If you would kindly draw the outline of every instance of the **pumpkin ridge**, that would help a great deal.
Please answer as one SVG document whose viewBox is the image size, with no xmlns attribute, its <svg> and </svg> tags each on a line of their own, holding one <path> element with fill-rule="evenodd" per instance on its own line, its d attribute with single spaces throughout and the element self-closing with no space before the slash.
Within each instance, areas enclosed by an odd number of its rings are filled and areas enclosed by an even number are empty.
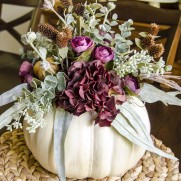
<svg viewBox="0 0 181 181">
<path fill-rule="evenodd" d="M 91 120 L 92 124 L 91 127 L 92 133 L 90 137 L 91 141 L 89 141 L 93 144 L 90 145 L 91 150 L 90 153 L 90 164 L 88 165 L 90 165 L 89 169 L 89 173 L 88 176 L 91 177 L 93 171 L 93 167 L 94 155 L 94 145 L 95 147 L 94 142 L 95 137 L 94 134 L 95 130 L 94 125 L 95 124 L 93 120 Z"/>
<path fill-rule="evenodd" d="M 134 154 L 135 149 L 135 145 L 132 143 L 131 142 L 132 147 L 131 145 L 131 150 L 130 161 L 128 162 L 129 164 L 128 163 L 129 166 L 128 167 L 129 169 L 132 162 Z"/>
</svg>

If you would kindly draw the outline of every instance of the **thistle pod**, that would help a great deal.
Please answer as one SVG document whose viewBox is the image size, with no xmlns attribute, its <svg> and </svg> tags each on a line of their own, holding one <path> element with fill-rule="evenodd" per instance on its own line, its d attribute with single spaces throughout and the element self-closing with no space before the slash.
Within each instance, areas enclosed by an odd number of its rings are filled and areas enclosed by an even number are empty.
<svg viewBox="0 0 181 181">
<path fill-rule="evenodd" d="M 36 75 L 39 80 L 44 80 L 44 79 L 46 75 L 46 71 L 54 75 L 55 74 L 59 71 L 59 65 L 55 64 L 54 65 L 54 61 L 53 57 L 48 57 L 46 60 L 48 61 L 46 62 L 50 64 L 46 67 L 48 68 L 45 68 L 45 65 L 42 64 L 45 62 L 41 61 L 37 61 L 34 66 L 33 69 L 34 74 Z"/>
<path fill-rule="evenodd" d="M 154 36 L 158 36 L 157 35 L 159 31 L 159 26 L 157 24 L 153 23 L 152 22 L 150 29 L 150 34 Z"/>
<path fill-rule="evenodd" d="M 155 58 L 157 58 L 161 57 L 164 52 L 164 49 L 163 44 L 156 44 L 152 45 L 152 46 L 148 48 L 148 53 Z"/>
<path fill-rule="evenodd" d="M 154 45 L 155 41 L 154 43 L 154 37 L 150 34 L 149 33 L 146 37 L 142 37 L 141 40 L 141 47 L 142 45 L 143 49 L 147 49 L 153 45 Z"/>
</svg>

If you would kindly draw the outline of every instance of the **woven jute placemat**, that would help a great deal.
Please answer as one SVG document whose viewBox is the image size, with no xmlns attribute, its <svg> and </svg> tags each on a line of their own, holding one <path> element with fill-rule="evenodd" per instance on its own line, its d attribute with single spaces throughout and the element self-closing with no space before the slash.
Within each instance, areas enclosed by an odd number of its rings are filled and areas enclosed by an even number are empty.
<svg viewBox="0 0 181 181">
<path fill-rule="evenodd" d="M 54 174 L 50 173 L 40 166 L 40 165 L 35 159 L 30 151 L 26 145 L 23 134 L 22 130 L 15 130 L 12 132 L 7 132 L 3 134 L 0 138 L 0 181 L 58 181 L 58 177 Z M 127 172 L 126 174 L 121 177 L 107 178 L 98 181 L 113 181 L 117 180 L 122 181 L 181 181 L 181 175 L 179 172 L 179 162 L 177 161 L 169 160 L 147 151 L 143 157 L 135 167 Z M 160 141 L 153 137 L 154 143 L 157 147 L 167 152 L 173 154 L 170 148 L 168 148 Z M 93 181 L 93 179 L 83 179 L 89 181 Z M 73 181 L 75 179 L 66 179 L 69 181 Z"/>
</svg>

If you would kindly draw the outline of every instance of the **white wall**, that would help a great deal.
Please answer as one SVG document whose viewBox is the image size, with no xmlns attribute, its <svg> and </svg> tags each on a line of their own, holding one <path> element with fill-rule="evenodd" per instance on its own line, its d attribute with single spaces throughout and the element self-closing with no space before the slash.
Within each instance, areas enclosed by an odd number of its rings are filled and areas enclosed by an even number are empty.
<svg viewBox="0 0 181 181">
<path fill-rule="evenodd" d="M 10 5 L 3 5 L 2 12 L 2 19 L 7 22 L 12 21 L 12 20 L 17 18 L 23 15 L 32 10 L 32 8 L 20 6 Z M 19 50 L 21 47 L 21 45 L 6 31 L 2 31 L 4 32 L 0 32 L 0 50 L 6 51 L 14 53 L 19 54 Z M 28 31 L 29 23 L 30 22 L 27 22 L 19 26 L 15 27 L 15 28 L 21 35 L 26 33 Z"/>
</svg>

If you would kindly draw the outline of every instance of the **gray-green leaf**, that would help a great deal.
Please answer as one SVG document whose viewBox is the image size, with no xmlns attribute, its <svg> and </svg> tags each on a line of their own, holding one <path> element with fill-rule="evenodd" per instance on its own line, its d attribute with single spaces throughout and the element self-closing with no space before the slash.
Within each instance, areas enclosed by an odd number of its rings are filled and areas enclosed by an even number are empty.
<svg viewBox="0 0 181 181">
<path fill-rule="evenodd" d="M 59 56 L 63 58 L 63 59 L 67 57 L 68 51 L 68 47 L 64 47 L 62 48 L 61 48 L 58 50 Z"/>
<path fill-rule="evenodd" d="M 144 83 L 139 94 L 139 95 L 143 102 L 144 101 L 148 103 L 153 103 L 158 101 L 162 101 L 166 106 L 167 104 L 181 106 L 181 100 L 179 98 L 175 97 L 177 94 L 181 94 L 179 91 L 176 95 L 175 91 L 174 93 L 167 92 L 169 93 L 163 92 L 165 91 L 160 90 L 153 86 L 147 83 Z"/>
</svg>

